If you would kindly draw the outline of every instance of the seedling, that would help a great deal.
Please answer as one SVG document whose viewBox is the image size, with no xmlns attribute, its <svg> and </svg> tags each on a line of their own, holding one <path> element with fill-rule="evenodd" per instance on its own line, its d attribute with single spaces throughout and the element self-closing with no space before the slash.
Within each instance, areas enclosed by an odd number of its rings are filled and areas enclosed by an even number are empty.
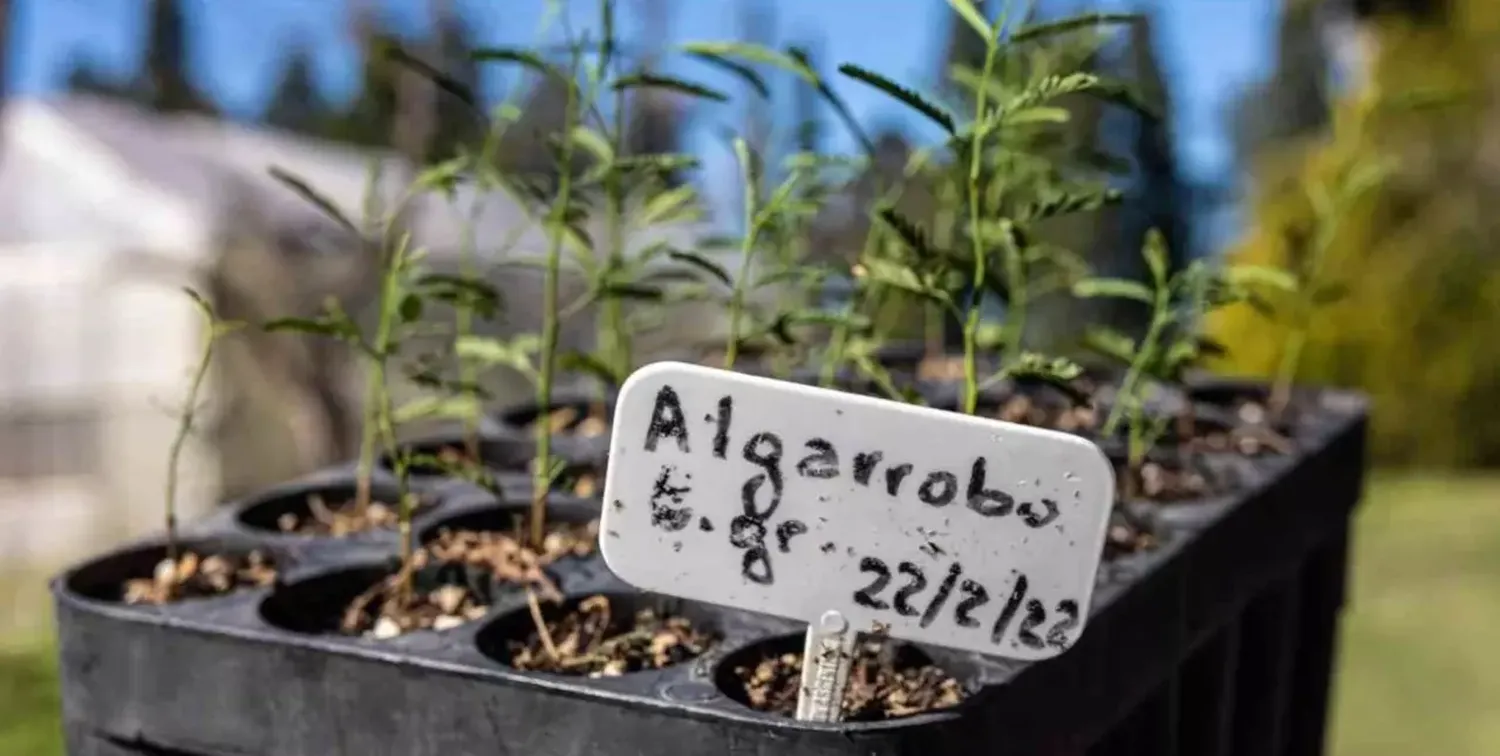
<svg viewBox="0 0 1500 756">
<path fill-rule="evenodd" d="M 400 606 L 406 606 L 411 597 L 414 538 L 411 522 L 416 497 L 410 490 L 408 473 L 415 461 L 413 450 L 397 444 L 397 421 L 435 415 L 463 415 L 451 405 L 472 403 L 472 396 L 447 403 L 425 402 L 414 407 L 395 408 L 391 394 L 390 373 L 398 364 L 403 344 L 408 338 L 430 332 L 421 319 L 428 300 L 438 300 L 461 304 L 492 318 L 498 307 L 498 295 L 486 285 L 473 279 L 425 272 L 420 266 L 421 253 L 411 249 L 409 234 L 394 235 L 394 227 L 409 199 L 422 185 L 412 185 L 381 220 L 373 242 L 365 242 L 378 259 L 380 272 L 374 332 L 366 334 L 339 302 L 330 298 L 319 315 L 312 318 L 280 318 L 263 325 L 268 332 L 296 332 L 335 338 L 349 345 L 366 362 L 367 378 L 355 507 L 361 510 L 369 506 L 371 482 L 377 448 L 383 448 L 394 467 L 398 485 L 398 523 L 401 563 L 394 594 Z M 276 178 L 310 200 L 344 227 L 365 238 L 337 206 L 300 179 L 273 169 Z M 371 170 L 373 188 L 380 172 Z"/>
<path fill-rule="evenodd" d="M 1392 168 L 1382 162 L 1361 162 L 1340 171 L 1331 182 L 1315 181 L 1305 190 L 1313 213 L 1313 229 L 1310 241 L 1304 237 L 1289 239 L 1293 257 L 1291 269 L 1295 285 L 1287 299 L 1287 334 L 1273 381 L 1268 407 L 1272 421 L 1278 421 L 1285 413 L 1307 340 L 1312 321 L 1318 309 L 1341 300 L 1349 292 L 1346 284 L 1324 281 L 1324 265 L 1328 252 L 1339 234 L 1341 221 L 1361 199 L 1378 186 Z"/>
<path fill-rule="evenodd" d="M 789 174 L 761 203 L 761 159 L 744 139 L 736 137 L 732 143 L 741 172 L 744 232 L 740 244 L 738 273 L 733 280 L 728 306 L 729 330 L 725 348 L 724 368 L 735 368 L 741 344 L 750 338 L 772 336 L 785 345 L 795 340 L 792 328 L 809 324 L 842 324 L 859 320 L 852 315 L 842 316 L 801 308 L 778 309 L 768 324 L 752 330 L 745 327 L 747 298 L 759 287 L 776 286 L 784 290 L 791 284 L 796 288 L 815 286 L 822 282 L 822 272 L 786 255 L 774 261 L 765 274 L 755 277 L 763 232 L 776 227 L 778 237 L 782 238 L 815 212 L 815 191 L 808 188 L 817 185 L 823 164 L 807 159 L 791 161 Z"/>
<path fill-rule="evenodd" d="M 1223 349 L 1200 333 L 1206 312 L 1238 301 L 1265 308 L 1260 290 L 1267 288 L 1290 291 L 1296 283 L 1287 272 L 1265 267 L 1242 265 L 1217 268 L 1197 259 L 1175 274 L 1170 272 L 1165 239 L 1155 228 L 1147 234 L 1142 253 L 1151 277 L 1150 286 L 1133 280 L 1113 278 L 1089 278 L 1076 282 L 1072 291 L 1080 297 L 1112 297 L 1134 301 L 1151 308 L 1147 330 L 1140 341 L 1110 329 L 1096 328 L 1088 334 L 1091 347 L 1129 366 L 1100 433 L 1106 438 L 1114 437 L 1123 421 L 1127 431 L 1127 461 L 1131 474 L 1127 479 L 1127 495 L 1149 452 L 1169 426 L 1170 417 L 1148 411 L 1150 382 L 1180 383 L 1186 369 L 1206 354 Z M 1184 398 L 1184 430 L 1190 434 L 1193 423 L 1191 403 Z"/>
<path fill-rule="evenodd" d="M 630 198 L 626 188 L 630 178 L 658 178 L 694 163 L 691 159 L 676 155 L 620 156 L 624 93 L 634 89 L 657 88 L 709 99 L 723 99 L 722 95 L 692 82 L 641 72 L 614 76 L 617 61 L 612 1 L 602 1 L 603 40 L 597 65 L 587 69 L 581 64 L 587 41 L 566 40 L 572 56 L 568 68 L 559 68 L 524 50 L 492 49 L 476 52 L 478 60 L 516 63 L 562 84 L 566 93 L 563 122 L 551 145 L 558 174 L 555 187 L 530 186 L 511 181 L 503 182 L 525 206 L 546 206 L 547 251 L 543 260 L 543 323 L 536 351 L 534 378 L 536 406 L 544 414 L 551 405 L 555 380 L 561 367 L 582 368 L 617 386 L 631 367 L 631 351 L 622 302 L 628 298 L 662 302 L 671 297 L 663 286 L 644 280 L 658 255 L 664 255 L 727 281 L 728 277 L 718 265 L 697 253 L 658 246 L 641 255 L 626 257 L 624 243 L 624 217 Z M 540 548 L 545 531 L 545 507 L 548 488 L 557 467 L 552 458 L 551 431 L 547 423 L 537 423 L 530 538 L 534 547 Z M 603 358 L 581 354 L 559 355 L 558 340 L 560 322 L 596 302 L 605 305 L 598 333 Z M 644 196 L 643 222 L 656 223 L 680 218 L 695 205 L 691 189 L 675 188 Z M 566 248 L 577 252 L 573 260 L 590 280 L 590 292 L 565 308 L 559 300 L 559 286 Z M 588 196 L 598 189 L 605 194 L 609 249 L 601 259 L 585 226 Z M 606 87 L 618 94 L 613 126 L 604 125 L 596 103 Z M 573 167 L 582 156 L 593 158 L 593 167 L 576 176 Z M 502 358 L 513 364 L 515 354 Z M 486 348 L 471 344 L 470 351 Z"/>
<path fill-rule="evenodd" d="M 969 0 L 950 0 L 950 4 L 985 43 L 983 65 L 968 78 L 973 92 L 972 115 L 966 125 L 945 108 L 877 73 L 846 63 L 839 71 L 884 93 L 939 127 L 946 135 L 943 147 L 950 156 L 940 163 L 939 179 L 963 205 L 962 216 L 969 248 L 966 253 L 936 246 L 919 225 L 889 208 L 880 215 L 906 245 L 913 256 L 900 262 L 872 260 L 865 263 L 866 275 L 917 295 L 963 322 L 964 412 L 974 413 L 982 385 L 977 363 L 982 304 L 985 291 L 1002 291 L 1007 299 L 1001 370 L 1021 359 L 1027 306 L 1035 291 L 1031 278 L 1035 268 L 1060 259 L 1054 248 L 1031 244 L 1031 225 L 1068 212 L 1096 208 L 1119 197 L 1103 187 L 1061 182 L 1039 155 L 1016 154 L 1012 132 L 1041 124 L 1065 124 L 1070 114 L 1051 103 L 1065 95 L 1092 94 L 1121 100 L 1122 87 L 1090 73 L 1034 71 L 1017 90 L 997 77 L 998 65 L 1013 46 L 1094 27 L 1133 20 L 1134 16 L 1096 14 L 1008 30 L 1005 18 L 991 24 Z M 1030 168 L 1039 178 L 1015 187 L 1016 165 Z M 997 272 L 990 264 L 997 251 L 1003 268 Z M 1030 367 L 1048 363 L 1029 360 Z"/>
<path fill-rule="evenodd" d="M 179 557 L 177 502 L 180 460 L 187 440 L 192 434 L 199 409 L 199 397 L 211 366 L 216 346 L 222 338 L 243 327 L 243 323 L 219 319 L 211 303 L 195 290 L 185 287 L 184 291 L 202 316 L 202 328 L 198 358 L 193 371 L 188 390 L 180 410 L 178 426 L 169 449 L 164 499 L 167 559 L 175 565 Z"/>
</svg>

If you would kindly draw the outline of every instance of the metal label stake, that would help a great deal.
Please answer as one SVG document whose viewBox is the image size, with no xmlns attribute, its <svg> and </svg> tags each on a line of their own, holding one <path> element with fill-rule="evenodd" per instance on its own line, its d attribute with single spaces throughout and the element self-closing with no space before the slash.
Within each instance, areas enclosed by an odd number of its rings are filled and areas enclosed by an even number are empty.
<svg viewBox="0 0 1500 756">
<path fill-rule="evenodd" d="M 836 610 L 823 613 L 817 626 L 810 625 L 806 635 L 796 716 L 799 721 L 836 722 L 841 721 L 843 713 L 842 707 L 858 633 L 852 632 L 848 620 Z"/>
</svg>

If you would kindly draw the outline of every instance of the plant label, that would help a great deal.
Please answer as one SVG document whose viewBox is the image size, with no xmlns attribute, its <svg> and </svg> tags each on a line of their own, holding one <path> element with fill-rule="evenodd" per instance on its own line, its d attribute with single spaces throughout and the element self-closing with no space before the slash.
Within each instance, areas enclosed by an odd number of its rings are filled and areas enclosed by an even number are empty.
<svg viewBox="0 0 1500 756">
<path fill-rule="evenodd" d="M 600 535 L 603 556 L 614 574 L 641 589 L 817 624 L 829 610 L 842 614 L 852 630 L 1020 660 L 1045 660 L 1070 648 L 1084 630 L 1113 500 L 1115 475 L 1104 454 L 1090 441 L 1067 434 L 698 366 L 664 361 L 638 370 L 621 386 L 613 426 Z"/>
</svg>

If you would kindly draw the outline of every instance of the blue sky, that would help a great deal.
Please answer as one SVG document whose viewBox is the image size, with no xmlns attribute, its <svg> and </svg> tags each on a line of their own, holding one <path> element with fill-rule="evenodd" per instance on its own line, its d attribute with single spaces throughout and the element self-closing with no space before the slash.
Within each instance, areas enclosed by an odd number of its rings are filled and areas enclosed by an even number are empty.
<svg viewBox="0 0 1500 756">
<path fill-rule="evenodd" d="M 1221 177 L 1229 166 L 1231 147 L 1223 113 L 1236 92 L 1265 73 L 1273 43 L 1275 0 L 1102 0 L 1087 7 L 1143 10 L 1156 16 L 1159 48 L 1177 110 L 1178 151 L 1189 173 L 1207 178 Z M 279 75 L 282 48 L 304 44 L 315 50 L 320 82 L 331 96 L 347 95 L 352 88 L 356 52 L 345 35 L 344 0 L 185 0 L 184 5 L 194 32 L 190 54 L 196 80 L 235 115 L 250 117 L 258 112 Z M 797 40 L 820 34 L 827 63 L 855 62 L 903 81 L 932 83 L 934 52 L 944 41 L 951 12 L 944 0 L 755 0 L 773 8 L 781 40 Z M 57 91 L 75 57 L 90 59 L 104 72 L 126 74 L 141 61 L 145 0 L 13 0 L 15 46 L 9 72 L 13 93 L 44 94 Z M 451 0 L 474 21 L 480 44 L 525 44 L 533 40 L 543 15 L 544 0 Z M 737 38 L 736 19 L 740 0 L 672 0 L 671 41 Z M 858 84 L 842 83 L 839 92 L 866 121 L 898 117 L 901 110 Z M 425 26 L 426 0 L 376 0 L 403 28 L 419 34 Z M 704 137 L 713 126 L 738 124 L 736 111 L 707 112 L 694 147 L 717 148 Z M 571 0 L 567 4 L 575 29 L 593 25 L 595 0 Z M 732 175 L 733 165 L 727 154 L 709 155 L 707 177 L 711 185 Z M 622 33 L 631 38 L 636 27 L 632 0 L 621 0 Z M 1082 0 L 1053 0 L 1043 6 L 1062 12 L 1085 7 Z"/>
</svg>

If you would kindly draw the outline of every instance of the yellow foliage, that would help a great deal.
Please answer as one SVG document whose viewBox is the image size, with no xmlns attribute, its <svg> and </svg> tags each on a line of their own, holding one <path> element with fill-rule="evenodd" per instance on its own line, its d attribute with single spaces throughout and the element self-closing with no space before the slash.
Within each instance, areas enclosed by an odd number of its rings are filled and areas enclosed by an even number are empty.
<svg viewBox="0 0 1500 756">
<path fill-rule="evenodd" d="M 1373 159 L 1394 160 L 1395 171 L 1376 190 L 1341 213 L 1324 257 L 1321 280 L 1346 284 L 1348 297 L 1315 313 L 1297 375 L 1298 382 L 1355 386 L 1368 392 L 1374 403 L 1373 450 L 1381 461 L 1430 465 L 1500 465 L 1500 107 L 1491 82 L 1500 80 L 1500 3 L 1456 0 L 1447 23 L 1425 28 L 1384 22 L 1373 31 L 1379 43 L 1366 88 L 1337 106 L 1331 133 L 1298 145 L 1285 145 L 1260 166 L 1252 227 L 1231 257 L 1240 262 L 1295 267 L 1319 225 L 1309 194 L 1317 186 L 1329 186 L 1353 166 Z M 1276 369 L 1289 330 L 1284 322 L 1270 322 L 1244 307 L 1216 313 L 1210 331 L 1234 350 L 1226 363 L 1231 372 L 1271 375 Z"/>
</svg>

